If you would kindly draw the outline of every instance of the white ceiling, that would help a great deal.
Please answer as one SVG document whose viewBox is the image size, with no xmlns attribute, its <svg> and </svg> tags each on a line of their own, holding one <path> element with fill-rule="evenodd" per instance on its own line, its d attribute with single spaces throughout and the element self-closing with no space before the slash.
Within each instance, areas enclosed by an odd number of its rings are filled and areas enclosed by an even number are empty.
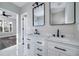
<svg viewBox="0 0 79 59">
<path fill-rule="evenodd" d="M 12 3 L 19 7 L 25 6 L 24 5 L 28 2 L 10 2 Z"/>
</svg>

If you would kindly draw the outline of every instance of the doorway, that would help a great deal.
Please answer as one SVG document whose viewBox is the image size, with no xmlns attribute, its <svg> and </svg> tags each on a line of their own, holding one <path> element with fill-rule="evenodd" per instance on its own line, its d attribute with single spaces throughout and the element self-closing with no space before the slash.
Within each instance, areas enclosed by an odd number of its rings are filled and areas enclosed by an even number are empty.
<svg viewBox="0 0 79 59">
<path fill-rule="evenodd" d="M 20 49 L 21 55 L 26 55 L 27 51 L 26 53 L 26 43 L 27 45 L 26 41 L 27 35 L 27 31 L 26 31 L 28 27 L 28 19 L 27 15 L 28 17 L 27 12 L 26 12 L 22 14 L 21 17 L 21 51 Z"/>
<path fill-rule="evenodd" d="M 8 55 L 6 56 L 13 55 L 17 55 L 17 50 L 18 46 L 17 48 L 18 40 L 18 14 L 14 12 L 10 11 L 6 9 L 0 8 L 0 55 Z"/>
</svg>

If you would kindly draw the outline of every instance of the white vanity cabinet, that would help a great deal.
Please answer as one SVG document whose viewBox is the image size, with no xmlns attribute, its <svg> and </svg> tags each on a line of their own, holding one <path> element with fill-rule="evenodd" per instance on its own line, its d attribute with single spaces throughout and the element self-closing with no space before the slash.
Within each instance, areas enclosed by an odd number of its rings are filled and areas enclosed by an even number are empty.
<svg viewBox="0 0 79 59">
<path fill-rule="evenodd" d="M 77 46 L 75 46 L 67 44 L 56 42 L 54 41 L 50 42 L 52 41 L 48 41 L 48 56 L 78 56 L 79 55 L 78 51 L 79 53 L 79 47 Z"/>
<path fill-rule="evenodd" d="M 48 53 L 46 53 L 47 51 L 46 50 L 45 43 L 45 39 L 47 38 L 43 37 L 39 37 L 38 35 L 28 35 L 25 41 L 24 50 L 25 51 L 24 54 L 26 56 L 44 56 Z"/>
</svg>

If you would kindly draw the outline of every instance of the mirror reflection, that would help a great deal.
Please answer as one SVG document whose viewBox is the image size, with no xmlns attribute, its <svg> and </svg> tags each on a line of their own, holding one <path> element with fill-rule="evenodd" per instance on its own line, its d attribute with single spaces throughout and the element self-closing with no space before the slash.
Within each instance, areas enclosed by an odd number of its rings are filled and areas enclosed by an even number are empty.
<svg viewBox="0 0 79 59">
<path fill-rule="evenodd" d="M 58 24 L 58 25 L 61 24 L 73 24 L 74 22 L 74 2 L 51 2 L 50 5 L 50 23 L 51 25 Z"/>
</svg>

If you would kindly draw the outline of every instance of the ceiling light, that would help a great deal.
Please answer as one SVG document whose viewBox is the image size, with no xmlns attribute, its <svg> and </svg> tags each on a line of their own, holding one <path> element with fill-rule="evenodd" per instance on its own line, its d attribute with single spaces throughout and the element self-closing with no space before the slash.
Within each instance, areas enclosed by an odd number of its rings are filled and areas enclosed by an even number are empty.
<svg viewBox="0 0 79 59">
<path fill-rule="evenodd" d="M 2 15 L 2 10 L 0 10 L 0 15 Z"/>
</svg>

